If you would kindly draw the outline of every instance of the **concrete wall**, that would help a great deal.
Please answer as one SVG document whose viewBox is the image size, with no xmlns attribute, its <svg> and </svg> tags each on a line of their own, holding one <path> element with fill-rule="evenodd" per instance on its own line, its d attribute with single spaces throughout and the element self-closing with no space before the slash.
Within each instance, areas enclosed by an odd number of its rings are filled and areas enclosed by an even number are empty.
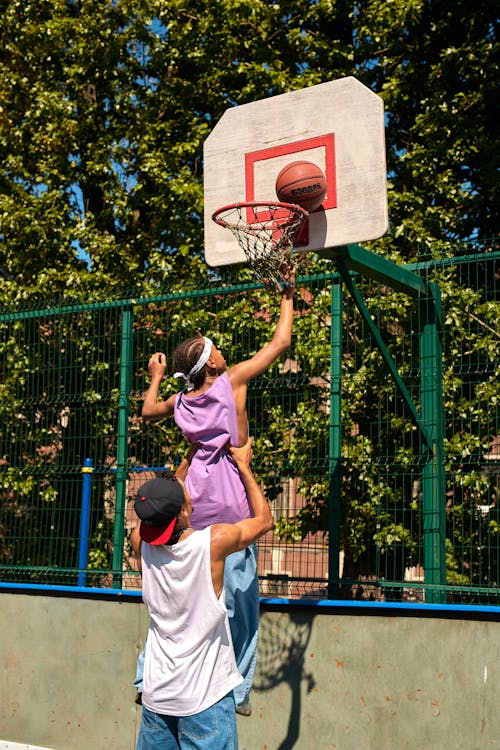
<svg viewBox="0 0 500 750">
<path fill-rule="evenodd" d="M 500 748 L 500 627 L 497 613 L 479 615 L 435 613 L 419 617 L 417 610 L 300 607 L 286 610 L 269 609 L 262 612 L 258 665 L 252 701 L 254 711 L 250 718 L 238 717 L 240 750 L 446 750 L 476 750 Z M 0 741 L 35 745 L 56 750 L 134 750 L 140 711 L 134 703 L 133 681 L 136 659 L 147 630 L 148 616 L 140 602 L 4 593 L 0 595 L 2 617 L 0 659 L 3 675 L 0 688 Z"/>
<path fill-rule="evenodd" d="M 60 750 L 134 750 L 136 726 L 140 716 L 133 701 L 134 695 L 132 684 L 135 673 L 135 664 L 148 623 L 147 612 L 142 604 L 137 603 L 2 593 L 0 597 L 1 615 L 0 659 L 3 675 L 0 688 L 0 740 L 22 742 Z"/>
</svg>

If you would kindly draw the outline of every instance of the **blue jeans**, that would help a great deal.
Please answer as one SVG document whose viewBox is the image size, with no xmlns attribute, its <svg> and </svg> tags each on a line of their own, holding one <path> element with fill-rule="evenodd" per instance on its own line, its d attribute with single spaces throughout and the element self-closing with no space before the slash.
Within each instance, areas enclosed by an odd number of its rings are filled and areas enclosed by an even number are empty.
<svg viewBox="0 0 500 750">
<path fill-rule="evenodd" d="M 138 692 L 142 692 L 143 688 L 143 675 L 144 669 L 145 649 L 145 645 L 139 655 L 137 660 L 136 669 L 136 675 L 133 683 L 136 688 Z"/>
<path fill-rule="evenodd" d="M 255 544 L 245 550 L 231 554 L 226 558 L 224 576 L 225 597 L 230 627 L 238 669 L 243 678 L 243 682 L 235 688 L 234 693 L 235 701 L 238 706 L 248 703 L 256 665 L 259 610 L 259 590 L 257 570 L 257 553 Z M 144 656 L 144 649 L 138 656 L 134 685 L 138 691 L 142 691 Z"/>
<path fill-rule="evenodd" d="M 235 707 L 233 695 L 229 694 L 209 708 L 195 715 L 186 717 L 176 717 L 163 715 L 152 712 L 143 706 L 142 711 L 142 719 L 137 743 L 136 750 L 238 750 Z"/>
<path fill-rule="evenodd" d="M 239 706 L 248 703 L 256 665 L 259 612 L 259 586 L 258 582 L 256 544 L 246 549 L 232 554 L 226 558 L 224 576 L 225 598 L 234 650 L 238 669 L 243 678 L 243 682 L 234 689 L 235 703 Z"/>
</svg>

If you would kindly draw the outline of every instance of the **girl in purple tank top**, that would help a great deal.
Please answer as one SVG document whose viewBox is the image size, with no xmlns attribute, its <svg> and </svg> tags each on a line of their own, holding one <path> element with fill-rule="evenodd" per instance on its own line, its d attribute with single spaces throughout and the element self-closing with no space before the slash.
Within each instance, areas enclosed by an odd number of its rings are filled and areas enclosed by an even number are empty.
<svg viewBox="0 0 500 750">
<path fill-rule="evenodd" d="M 249 511 L 239 475 L 227 449 L 228 445 L 243 446 L 248 440 L 248 422 L 246 408 L 247 387 L 250 380 L 260 375 L 290 346 L 293 317 L 293 303 L 294 287 L 282 291 L 279 319 L 272 339 L 252 357 L 229 368 L 220 350 L 206 337 L 196 336 L 181 343 L 174 352 L 175 375 L 186 380 L 186 389 L 164 401 L 158 401 L 159 387 L 166 370 L 166 355 L 159 352 L 152 355 L 148 366 L 151 382 L 144 399 L 142 415 L 145 419 L 161 419 L 172 415 L 190 443 L 200 446 L 191 463 L 187 484 L 194 507 L 192 521 L 196 529 L 220 522 L 234 522 L 249 517 Z"/>
<path fill-rule="evenodd" d="M 175 399 L 174 412 L 175 421 L 190 442 L 199 446 L 192 458 L 188 475 L 186 479 L 186 486 L 191 496 L 197 499 L 193 506 L 191 522 L 194 529 L 202 529 L 210 525 L 223 522 L 234 523 L 248 518 L 250 514 L 246 493 L 237 468 L 228 450 L 229 445 L 238 446 L 239 441 L 235 402 L 229 377 L 226 372 L 215 379 L 209 389 L 196 396 L 189 397 L 188 393 L 179 393 Z"/>
</svg>

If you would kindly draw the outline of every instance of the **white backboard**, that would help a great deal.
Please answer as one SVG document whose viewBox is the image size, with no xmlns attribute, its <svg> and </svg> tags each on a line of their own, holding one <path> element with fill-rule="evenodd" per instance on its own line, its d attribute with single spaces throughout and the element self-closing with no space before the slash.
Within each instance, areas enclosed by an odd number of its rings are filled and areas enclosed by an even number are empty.
<svg viewBox="0 0 500 750">
<path fill-rule="evenodd" d="M 227 109 L 204 143 L 204 211 L 205 257 L 209 266 L 221 266 L 245 261 L 245 256 L 231 232 L 214 223 L 211 216 L 216 209 L 232 203 L 250 201 L 276 201 L 275 182 L 277 174 L 287 163 L 298 160 L 312 161 L 322 168 L 327 178 L 328 188 L 322 206 L 310 214 L 301 250 L 314 250 L 370 240 L 381 236 L 386 232 L 388 223 L 386 177 L 384 110 L 382 99 L 353 77 L 348 77 Z"/>
</svg>

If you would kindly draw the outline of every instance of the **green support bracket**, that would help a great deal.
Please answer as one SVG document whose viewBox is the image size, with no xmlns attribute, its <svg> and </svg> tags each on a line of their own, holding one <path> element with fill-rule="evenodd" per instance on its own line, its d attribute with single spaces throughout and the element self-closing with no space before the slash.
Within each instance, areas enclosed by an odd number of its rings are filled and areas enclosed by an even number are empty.
<svg viewBox="0 0 500 750">
<path fill-rule="evenodd" d="M 127 306 L 122 313 L 121 343 L 120 354 L 120 372 L 117 435 L 117 464 L 115 494 L 115 506 L 113 559 L 112 563 L 114 588 L 121 588 L 122 583 L 123 556 L 128 470 L 128 438 L 129 404 L 133 342 L 133 313 L 132 306 Z"/>
<path fill-rule="evenodd" d="M 441 602 L 445 598 L 444 587 L 446 580 L 445 540 L 446 534 L 444 452 L 444 425 L 442 383 L 442 353 L 440 335 L 442 324 L 440 293 L 439 287 L 402 267 L 355 244 L 322 250 L 322 256 L 331 259 L 367 326 L 425 444 L 426 452 L 422 481 L 425 583 L 428 601 Z M 420 340 L 421 390 L 421 413 L 419 414 L 375 323 L 372 318 L 351 275 L 353 271 L 420 300 L 421 325 Z M 337 339 L 341 334 L 341 319 L 334 308 L 333 299 L 341 299 L 339 292 L 332 289 L 332 328 L 337 327 L 338 331 L 332 332 L 331 377 L 330 468 L 330 534 L 339 519 L 338 501 L 340 482 L 340 445 L 335 441 L 340 440 L 340 367 L 341 349 Z M 330 559 L 330 586 L 333 590 L 337 581 L 338 561 Z M 334 546 L 338 538 L 338 531 L 330 544 L 330 558 L 336 558 L 338 553 Z"/>
<path fill-rule="evenodd" d="M 320 257 L 328 258 L 336 264 L 341 264 L 348 269 L 386 285 L 397 291 L 403 292 L 412 297 L 416 298 L 423 294 L 427 296 L 427 284 L 421 277 L 406 269 L 358 245 L 349 245 L 323 249 Z"/>
<path fill-rule="evenodd" d="M 397 367 L 388 350 L 377 327 L 372 318 L 369 311 L 363 301 L 362 297 L 353 280 L 349 271 L 340 260 L 337 264 L 337 269 L 343 280 L 352 298 L 369 329 L 372 336 L 383 358 L 389 372 L 393 378 L 400 393 L 408 408 L 414 424 L 420 431 L 423 439 L 430 450 L 432 443 L 431 437 L 423 422 L 403 381 L 399 374 Z"/>
</svg>

